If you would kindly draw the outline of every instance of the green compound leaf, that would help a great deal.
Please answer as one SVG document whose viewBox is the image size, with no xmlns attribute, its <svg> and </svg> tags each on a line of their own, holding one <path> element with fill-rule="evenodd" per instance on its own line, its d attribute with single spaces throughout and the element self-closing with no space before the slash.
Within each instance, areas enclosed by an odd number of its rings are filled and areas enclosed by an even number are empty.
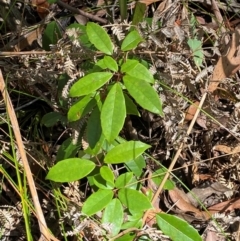
<svg viewBox="0 0 240 241">
<path fill-rule="evenodd" d="M 193 53 L 194 58 L 193 58 L 195 63 L 197 67 L 200 67 L 202 64 L 204 56 L 202 46 L 202 42 L 200 40 L 194 39 L 189 39 L 188 42 L 187 42 Z"/>
<path fill-rule="evenodd" d="M 110 183 L 114 184 L 114 178 L 115 178 L 112 170 L 107 166 L 102 166 L 100 169 L 100 173 L 103 179 Z"/>
<path fill-rule="evenodd" d="M 86 29 L 87 34 L 91 43 L 99 50 L 106 54 L 111 55 L 113 52 L 113 43 L 112 43 L 110 38 L 106 31 L 100 26 L 97 24 L 92 22 L 88 22 Z"/>
<path fill-rule="evenodd" d="M 130 232 L 114 240 L 117 241 L 134 241 L 136 237 L 137 234 L 134 232 Z M 139 227 L 141 226 L 140 224 Z M 131 227 L 133 227 L 132 225 Z"/>
<path fill-rule="evenodd" d="M 139 220 L 129 221 L 125 222 L 122 226 L 122 229 L 137 228 L 137 229 L 141 228 L 142 224 L 142 221 L 140 217 Z M 137 239 L 140 241 L 144 241 L 146 240 Z M 146 241 L 153 241 L 148 239 L 147 239 Z M 141 211 L 141 215 L 143 215 L 142 213 Z M 126 241 L 125 239 L 124 241 Z"/>
<path fill-rule="evenodd" d="M 131 171 L 138 177 L 140 177 L 142 175 L 143 169 L 144 168 L 146 167 L 146 162 L 143 156 L 141 155 L 136 158 L 136 159 L 129 161 L 125 163 L 125 166 L 127 166 L 127 168 Z"/>
<path fill-rule="evenodd" d="M 112 78 L 113 74 L 108 72 L 95 72 L 97 73 L 92 73 L 87 75 L 80 79 L 71 87 L 70 91 L 70 95 L 71 97 L 75 97 L 87 95 L 95 91 L 101 87 Z"/>
<path fill-rule="evenodd" d="M 124 73 L 131 71 L 132 69 L 136 67 L 139 63 L 139 61 L 130 59 L 127 59 L 126 62 L 121 65 L 121 72 Z"/>
<path fill-rule="evenodd" d="M 138 25 L 138 23 L 142 22 L 144 18 L 147 6 L 146 5 L 146 4 L 138 2 L 137 1 L 134 9 L 134 13 L 133 16 L 132 25 Z"/>
<path fill-rule="evenodd" d="M 121 229 L 121 228 L 123 221 L 123 208 L 120 201 L 117 199 L 113 199 L 106 207 L 105 211 L 104 212 L 102 220 L 102 224 L 111 225 L 111 233 L 110 235 L 111 237 L 117 235 Z"/>
<path fill-rule="evenodd" d="M 87 122 L 86 135 L 87 142 L 89 143 L 89 148 L 91 148 L 92 155 L 93 154 L 97 154 L 99 151 L 103 143 L 104 139 L 102 133 L 102 131 L 100 119 L 100 111 L 97 105 L 93 110 Z"/>
<path fill-rule="evenodd" d="M 57 182 L 70 182 L 78 180 L 88 175 L 95 167 L 95 166 L 94 162 L 85 159 L 75 158 L 70 158 L 59 162 L 50 169 L 46 177 L 46 179 L 51 180 Z"/>
<path fill-rule="evenodd" d="M 115 187 L 114 183 L 107 182 L 105 179 L 104 180 L 100 174 L 98 174 L 93 177 L 93 181 L 94 185 L 96 185 L 98 188 L 103 189 L 113 189 Z"/>
<path fill-rule="evenodd" d="M 101 113 L 101 122 L 103 134 L 110 143 L 117 137 L 124 124 L 124 122 L 126 115 L 126 110 L 125 101 L 122 90 L 119 83 L 116 83 L 111 89 L 108 94 L 103 105 Z"/>
<path fill-rule="evenodd" d="M 129 211 L 134 213 L 137 212 L 141 212 L 149 209 L 152 208 L 151 202 L 149 200 L 145 195 L 140 192 L 139 191 L 127 188 L 123 188 L 125 189 L 120 189 L 118 193 L 118 196 L 123 205 L 125 205 L 129 210 Z"/>
<path fill-rule="evenodd" d="M 124 95 L 126 106 L 126 110 L 127 114 L 131 115 L 135 115 L 140 116 L 140 114 L 138 110 L 136 105 L 128 95 L 124 93 Z"/>
<path fill-rule="evenodd" d="M 51 43 L 53 45 L 57 43 L 60 38 L 61 40 L 62 35 L 60 29 L 59 30 L 59 26 L 55 21 L 51 21 L 47 26 L 43 34 L 42 41 L 42 45 L 45 51 L 50 51 L 50 47 Z"/>
<path fill-rule="evenodd" d="M 127 75 L 123 77 L 123 81 L 125 86 L 130 94 L 140 106 L 149 111 L 160 115 L 163 116 L 162 105 L 161 100 L 156 92 L 148 83 L 137 78 L 132 77 L 128 75 Z"/>
<path fill-rule="evenodd" d="M 51 127 L 55 125 L 59 121 L 66 123 L 66 117 L 61 114 L 62 113 L 56 112 L 50 112 L 46 114 L 45 114 L 41 120 L 41 124 L 45 125 L 47 127 Z"/>
<path fill-rule="evenodd" d="M 104 58 L 99 60 L 95 65 L 95 69 L 98 71 L 100 70 L 96 68 L 99 67 L 103 70 L 108 69 L 113 71 L 116 72 L 118 71 L 118 65 L 117 63 L 112 57 L 108 56 L 104 56 Z"/>
<path fill-rule="evenodd" d="M 115 164 L 120 163 L 124 163 L 128 161 L 136 159 L 139 155 L 140 155 L 147 149 L 151 147 L 151 146 L 146 144 L 139 141 L 129 141 L 118 145 L 109 151 L 106 155 L 104 161 L 106 163 Z"/>
<path fill-rule="evenodd" d="M 104 56 L 103 60 L 106 67 L 111 70 L 115 72 L 119 71 L 118 70 L 118 65 L 116 61 L 111 57 L 109 56 Z"/>
<path fill-rule="evenodd" d="M 201 241 L 202 239 L 201 237 L 195 229 L 189 224 L 185 221 L 175 216 L 163 213 L 161 213 L 156 215 L 157 223 L 159 227 L 164 234 L 169 236 L 171 240 L 176 241 Z"/>
<path fill-rule="evenodd" d="M 68 113 L 68 119 L 70 122 L 78 120 L 81 118 L 84 110 L 87 105 L 91 100 L 92 99 L 92 95 L 88 95 L 86 96 L 85 96 L 80 100 L 72 105 L 69 110 Z"/>
<path fill-rule="evenodd" d="M 76 155 L 79 150 L 80 146 L 77 144 L 73 144 L 72 139 L 73 138 L 68 138 L 63 142 L 57 152 L 56 161 L 60 161 L 62 160 L 71 158 L 76 156 Z"/>
<path fill-rule="evenodd" d="M 130 32 L 125 38 L 122 43 L 121 48 L 122 51 L 128 51 L 133 49 L 137 47 L 139 43 L 143 41 L 143 39 L 138 32 L 139 31 L 134 30 Z"/>
<path fill-rule="evenodd" d="M 104 209 L 111 201 L 113 197 L 113 192 L 114 191 L 105 189 L 101 189 L 99 190 L 88 197 L 88 198 L 83 205 L 82 210 L 83 213 L 89 216 L 90 216 Z"/>
<path fill-rule="evenodd" d="M 152 84 L 154 83 L 154 79 L 153 76 L 147 68 L 142 64 L 135 60 L 132 60 L 128 59 L 121 67 L 121 72 L 125 73 L 130 76 L 131 76 L 140 80 L 143 80 L 147 82 Z"/>
<path fill-rule="evenodd" d="M 133 175 L 133 173 L 131 172 L 126 172 L 128 173 L 121 174 L 116 180 L 115 185 L 117 189 L 126 187 L 127 183 L 128 185 L 132 179 Z"/>
</svg>

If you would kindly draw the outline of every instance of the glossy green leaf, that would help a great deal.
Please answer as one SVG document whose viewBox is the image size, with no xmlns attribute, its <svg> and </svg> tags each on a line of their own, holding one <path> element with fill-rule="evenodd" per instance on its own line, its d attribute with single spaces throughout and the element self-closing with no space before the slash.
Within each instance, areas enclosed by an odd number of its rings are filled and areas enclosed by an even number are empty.
<svg viewBox="0 0 240 241">
<path fill-rule="evenodd" d="M 146 167 L 146 162 L 142 155 L 141 155 L 136 158 L 137 159 L 131 160 L 129 161 L 125 163 L 125 164 L 130 171 L 131 171 L 138 177 L 142 175 L 143 169 L 144 168 Z"/>
<path fill-rule="evenodd" d="M 155 90 L 146 82 L 130 76 L 128 75 L 127 75 L 123 77 L 124 84 L 130 94 L 140 106 L 149 111 L 160 115 L 163 116 L 162 105 L 161 100 Z"/>
<path fill-rule="evenodd" d="M 62 36 L 61 32 L 59 28 L 59 25 L 54 21 L 53 21 L 48 24 L 43 34 L 42 39 L 42 45 L 45 51 L 50 51 L 50 45 L 55 45 Z"/>
<path fill-rule="evenodd" d="M 142 224 L 142 222 L 140 218 L 139 220 L 135 220 L 126 222 L 122 225 L 122 229 L 137 228 L 141 228 Z M 141 214 L 142 215 L 143 215 L 142 211 Z"/>
<path fill-rule="evenodd" d="M 117 241 L 134 241 L 136 237 L 137 234 L 134 232 L 129 232 L 120 237 L 114 240 Z"/>
<path fill-rule="evenodd" d="M 111 57 L 109 56 L 104 56 L 103 60 L 106 67 L 111 70 L 115 72 L 119 71 L 118 70 L 118 65 L 116 61 Z"/>
<path fill-rule="evenodd" d="M 88 197 L 88 198 L 84 203 L 82 208 L 82 212 L 87 215 L 90 216 L 102 210 L 109 204 L 113 197 L 113 191 L 111 190 L 103 190 L 101 189 L 99 190 Z"/>
<path fill-rule="evenodd" d="M 171 240 L 176 241 L 201 241 L 202 239 L 201 237 L 195 229 L 189 224 L 185 221 L 175 216 L 169 214 L 161 213 L 156 215 L 157 223 L 157 224 L 161 230 L 165 235 L 169 236 Z"/>
<path fill-rule="evenodd" d="M 104 139 L 102 132 L 101 124 L 100 119 L 100 111 L 97 105 L 92 112 L 87 122 L 86 134 L 86 138 L 90 148 L 91 148 L 91 153 L 93 154 L 97 154 L 102 146 Z"/>
<path fill-rule="evenodd" d="M 50 169 L 46 177 L 46 179 L 51 180 L 57 182 L 70 182 L 78 180 L 88 175 L 95 167 L 95 166 L 94 162 L 85 159 L 75 158 L 70 158 L 59 162 L 51 168 Z"/>
<path fill-rule="evenodd" d="M 106 155 L 104 161 L 105 163 L 109 163 L 113 164 L 122 163 L 135 159 L 140 155 L 147 149 L 151 147 L 151 146 L 139 141 L 129 141 L 118 145 L 109 151 Z"/>
<path fill-rule="evenodd" d="M 127 216 L 127 220 L 130 221 L 137 221 L 141 219 L 142 217 L 142 211 L 138 212 L 134 212 L 132 215 L 132 213 L 128 215 Z"/>
<path fill-rule="evenodd" d="M 114 183 L 114 179 L 115 179 L 113 172 L 108 166 L 102 166 L 100 169 L 100 173 L 103 179 L 104 179 L 110 183 Z"/>
<path fill-rule="evenodd" d="M 194 58 L 193 58 L 196 65 L 196 66 L 200 67 L 202 64 L 204 57 L 202 46 L 202 42 L 200 40 L 194 39 L 189 39 L 188 42 L 187 42 L 193 53 Z"/>
<path fill-rule="evenodd" d="M 112 57 L 108 56 L 104 56 L 104 58 L 99 60 L 95 65 L 93 70 L 95 71 L 93 72 L 98 72 L 104 70 L 109 69 L 115 72 L 118 71 L 118 67 L 117 63 Z"/>
<path fill-rule="evenodd" d="M 72 97 L 76 97 L 90 94 L 92 93 L 101 87 L 112 78 L 113 74 L 108 72 L 95 72 L 97 73 L 92 73 L 87 75 L 80 79 L 71 87 L 70 92 L 70 96 Z"/>
<path fill-rule="evenodd" d="M 119 5 L 121 20 L 121 22 L 124 22 L 127 18 L 128 4 L 127 0 L 121 0 L 120 2 L 119 0 Z"/>
<path fill-rule="evenodd" d="M 121 174 L 116 180 L 115 184 L 116 188 L 123 188 L 131 182 L 133 175 L 133 173 L 131 172 L 126 172 L 128 173 Z"/>
<path fill-rule="evenodd" d="M 137 60 L 127 59 L 126 62 L 124 62 L 121 66 L 121 72 L 124 73 L 128 72 L 135 68 L 136 68 L 136 67 L 139 63 L 139 61 Z"/>
<path fill-rule="evenodd" d="M 140 116 L 140 114 L 138 110 L 136 105 L 128 95 L 124 93 L 125 102 L 126 106 L 126 110 L 127 114 Z"/>
<path fill-rule="evenodd" d="M 132 25 L 136 25 L 134 26 L 138 25 L 138 23 L 142 22 L 145 15 L 145 12 L 147 7 L 145 3 L 137 2 L 136 3 L 134 10 L 133 16 Z"/>
<path fill-rule="evenodd" d="M 97 24 L 92 22 L 88 22 L 86 30 L 90 41 L 97 49 L 106 54 L 111 55 L 113 52 L 113 44 L 109 36 L 105 30 L 100 26 Z"/>
<path fill-rule="evenodd" d="M 106 139 L 111 143 L 118 135 L 120 131 L 123 127 L 126 114 L 125 100 L 119 83 L 116 83 L 111 89 L 108 94 L 103 105 L 101 113 L 101 122 L 103 133 Z"/>
<path fill-rule="evenodd" d="M 100 66 L 100 69 L 104 70 L 108 68 L 104 60 L 105 59 L 101 59 L 97 61 L 94 68 L 95 72 L 97 72 Z"/>
<path fill-rule="evenodd" d="M 58 150 L 56 158 L 57 161 L 59 161 L 70 158 L 75 157 L 80 147 L 79 145 L 73 144 L 72 139 L 73 138 L 69 138 L 67 139 L 63 142 Z"/>
<path fill-rule="evenodd" d="M 137 79 L 146 81 L 147 82 L 152 84 L 154 83 L 154 79 L 153 76 L 147 68 L 142 64 L 135 60 L 128 59 L 121 67 L 121 71 L 129 76 L 131 76 Z"/>
<path fill-rule="evenodd" d="M 152 173 L 152 179 L 154 183 L 158 186 L 160 185 L 167 171 L 168 170 L 164 168 L 160 168 L 162 169 L 159 169 Z M 167 190 L 172 190 L 175 186 L 173 181 L 169 180 L 168 179 L 165 183 L 163 188 Z"/>
<path fill-rule="evenodd" d="M 109 229 L 111 230 L 110 237 L 117 235 L 121 229 L 121 226 L 123 222 L 123 208 L 121 202 L 117 199 L 115 198 L 107 205 L 103 214 L 102 220 L 102 224 L 110 225 L 111 228 Z"/>
<path fill-rule="evenodd" d="M 67 120 L 66 117 L 61 114 L 62 113 L 56 112 L 50 112 L 46 114 L 45 114 L 41 120 L 41 124 L 45 125 L 47 127 L 51 127 L 58 123 L 60 120 L 62 123 L 66 123 Z"/>
<path fill-rule="evenodd" d="M 98 175 L 93 176 L 93 180 L 94 186 L 95 184 L 98 188 L 103 189 L 113 189 L 115 187 L 114 183 L 108 182 L 104 179 L 103 178 L 100 174 L 96 174 Z"/>
<path fill-rule="evenodd" d="M 143 39 L 138 32 L 139 31 L 134 30 L 130 32 L 125 38 L 122 43 L 121 48 L 122 51 L 128 51 L 134 49 L 138 46 L 139 43 L 143 41 Z"/>
<path fill-rule="evenodd" d="M 68 112 L 68 119 L 70 122 L 78 120 L 82 117 L 82 114 L 85 108 L 92 98 L 92 95 L 89 95 L 85 96 L 77 102 L 73 104 L 70 108 Z"/>
<path fill-rule="evenodd" d="M 128 208 L 130 212 L 138 212 L 145 211 L 151 208 L 152 208 L 151 202 L 149 200 L 144 194 L 136 190 L 125 188 L 119 190 L 118 195 L 119 199 L 122 203 L 124 205 Z"/>
</svg>

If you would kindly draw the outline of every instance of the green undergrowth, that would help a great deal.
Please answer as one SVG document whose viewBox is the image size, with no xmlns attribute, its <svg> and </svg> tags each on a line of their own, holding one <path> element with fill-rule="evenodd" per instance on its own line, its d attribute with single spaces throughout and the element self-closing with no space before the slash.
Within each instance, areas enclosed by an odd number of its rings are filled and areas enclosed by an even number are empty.
<svg viewBox="0 0 240 241">
<path fill-rule="evenodd" d="M 118 50 L 116 51 L 116 42 L 112 40 L 104 28 L 95 23 L 90 22 L 85 26 L 75 24 L 69 27 L 79 28 L 82 33 L 78 40 L 92 51 L 97 51 L 101 53 L 91 68 L 86 69 L 85 75 L 74 83 L 69 90 L 69 98 L 73 100 L 68 108 L 66 115 L 59 112 L 52 112 L 45 115 L 41 123 L 49 127 L 60 121 L 64 124 L 69 123 L 83 123 L 78 131 L 82 133 L 77 140 L 67 139 L 61 146 L 57 155 L 57 163 L 51 167 L 45 179 L 58 183 L 64 183 L 87 179 L 93 192 L 84 201 L 81 209 L 82 221 L 87 217 L 97 218 L 103 227 L 109 226 L 102 234 L 105 240 L 135 240 L 137 234 L 130 230 L 135 229 L 139 230 L 143 227 L 142 218 L 145 212 L 154 208 L 151 202 L 153 195 L 152 190 L 146 194 L 142 192 L 143 185 L 142 180 L 146 166 L 146 158 L 145 153 L 151 146 L 140 141 L 133 140 L 127 141 L 120 137 L 120 133 L 123 128 L 127 115 L 139 115 L 138 106 L 157 115 L 163 116 L 162 103 L 157 90 L 153 87 L 155 80 L 149 69 L 149 64 L 139 58 L 133 51 L 139 44 L 145 41 L 133 25 L 130 29 L 123 40 L 119 42 Z M 170 214 L 156 213 L 157 228 L 174 240 L 202 240 L 196 230 L 186 222 Z M 196 39 L 190 39 L 188 43 L 194 54 L 195 65 L 200 66 L 202 62 L 202 55 L 201 42 Z M 153 181 L 159 186 L 167 169 L 161 168 L 153 174 Z M 164 184 L 164 189 L 169 190 L 175 187 L 173 180 L 169 180 Z M 149 240 L 148 235 L 144 235 L 138 240 Z M 66 107 L 66 102 L 60 99 L 61 105 Z M 124 173 L 117 171 L 120 167 L 124 169 Z M 84 140 L 83 150 L 79 149 Z M 47 28 L 45 34 L 45 40 L 48 33 Z"/>
<path fill-rule="evenodd" d="M 151 235 L 145 231 L 138 235 L 145 225 L 142 221 L 145 212 L 155 208 L 151 201 L 154 194 L 153 190 L 144 191 L 144 174 L 147 168 L 147 159 L 151 159 L 148 154 L 151 146 L 141 141 L 135 140 L 124 140 L 121 135 L 127 116 L 131 115 L 140 116 L 140 108 L 159 116 L 164 117 L 162 102 L 158 92 L 154 86 L 156 82 L 165 89 L 173 90 L 162 81 L 157 80 L 150 70 L 151 64 L 135 52 L 137 47 L 146 41 L 136 25 L 144 19 L 145 4 L 137 3 L 132 20 L 132 25 L 127 25 L 123 40 L 119 40 L 108 31 L 108 27 L 102 27 L 95 23 L 89 22 L 84 26 L 76 23 L 69 26 L 69 30 L 77 30 L 79 34 L 76 39 L 70 37 L 70 41 L 77 40 L 89 56 L 80 66 L 84 71 L 84 76 L 78 79 L 66 90 L 68 98 L 62 98 L 61 93 L 72 77 L 64 73 L 59 77 L 57 98 L 58 110 L 50 112 L 44 106 L 42 110 L 36 108 L 19 111 L 22 126 L 27 137 L 35 137 L 34 141 L 38 141 L 46 138 L 48 132 L 54 132 L 56 126 L 60 124 L 64 127 L 70 128 L 79 134 L 64 140 L 57 152 L 55 164 L 47 163 L 48 169 L 45 181 L 39 180 L 44 187 L 53 191 L 55 210 L 60 219 L 64 218 L 62 212 L 68 209 L 68 201 L 59 186 L 78 181 L 87 189 L 87 183 L 91 190 L 82 200 L 82 205 L 79 209 L 79 221 L 85 223 L 91 220 L 100 227 L 102 240 L 116 240 L 120 241 L 143 240 L 151 240 Z M 173 215 L 165 213 L 158 213 L 154 216 L 156 220 L 156 234 L 160 238 L 163 234 L 169 236 L 171 240 L 192 240 L 196 241 L 201 239 L 198 231 L 185 221 Z M 28 196 L 25 192 L 27 184 L 25 177 L 21 178 L 22 169 L 19 165 L 14 151 L 12 156 L 6 152 L 2 154 L 16 167 L 16 180 L 12 179 L 4 168 L 1 168 L 1 174 L 21 193 L 24 221 L 26 225 L 27 240 L 32 240 L 31 221 L 30 214 L 34 209 Z M 191 51 L 193 60 L 198 69 L 202 66 L 204 58 L 202 47 L 202 43 L 195 34 L 196 26 L 195 17 L 191 16 L 192 33 L 187 42 L 188 47 Z M 44 32 L 42 45 L 45 50 L 51 50 L 50 45 L 57 45 L 63 36 L 57 22 L 52 21 L 47 26 Z M 161 167 L 152 173 L 151 178 L 156 186 L 160 185 L 167 171 L 165 167 L 152 158 Z M 122 0 L 120 7 L 121 20 L 124 21 L 127 17 L 127 3 Z M 176 184 L 171 177 L 164 183 L 164 190 L 172 190 Z M 59 223 L 63 238 L 68 241 L 68 233 L 65 229 L 64 224 Z M 10 134 L 12 149 L 14 150 L 13 136 Z M 172 174 L 175 180 L 184 185 L 178 178 Z M 71 228 L 77 230 L 74 222 Z M 81 235 L 74 233 L 81 241 Z M 50 134 L 47 138 L 51 139 Z"/>
</svg>

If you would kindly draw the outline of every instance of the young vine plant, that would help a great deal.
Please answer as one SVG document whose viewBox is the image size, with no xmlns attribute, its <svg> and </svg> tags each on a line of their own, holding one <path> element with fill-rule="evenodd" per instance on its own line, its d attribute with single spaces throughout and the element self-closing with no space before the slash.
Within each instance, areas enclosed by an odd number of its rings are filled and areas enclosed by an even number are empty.
<svg viewBox="0 0 240 241">
<path fill-rule="evenodd" d="M 84 29 L 83 37 L 92 51 L 94 47 L 97 58 L 95 65 L 82 77 L 71 86 L 69 93 L 70 97 L 77 99 L 69 108 L 67 117 L 69 122 L 75 122 L 87 116 L 85 135 L 88 145 L 87 149 L 82 152 L 75 151 L 78 147 L 69 142 L 65 142 L 58 155 L 62 158 L 58 158 L 58 162 L 49 170 L 46 179 L 56 182 L 72 182 L 86 177 L 94 191 L 84 202 L 81 210 L 82 214 L 89 217 L 101 212 L 101 223 L 111 227 L 106 234 L 106 240 L 135 240 L 137 233 L 125 233 L 120 231 L 134 228 L 139 229 L 143 226 L 142 219 L 144 212 L 154 207 L 151 202 L 152 194 L 147 195 L 142 192 L 140 180 L 143 174 L 143 170 L 146 166 L 143 153 L 151 146 L 140 141 L 126 141 L 118 135 L 123 128 L 127 115 L 139 115 L 137 105 L 148 111 L 158 115 L 163 116 L 161 99 L 153 86 L 155 82 L 154 77 L 148 69 L 132 51 L 144 40 L 133 26 L 117 47 L 104 28 L 93 22 L 89 22 Z M 202 240 L 196 230 L 184 221 L 169 214 L 160 213 L 155 215 L 159 229 L 174 240 Z M 126 167 L 126 172 L 121 174 L 112 170 L 116 163 Z M 160 183 L 164 171 L 158 171 L 154 182 Z M 169 189 L 174 188 L 174 182 L 168 182 L 165 188 Z"/>
</svg>

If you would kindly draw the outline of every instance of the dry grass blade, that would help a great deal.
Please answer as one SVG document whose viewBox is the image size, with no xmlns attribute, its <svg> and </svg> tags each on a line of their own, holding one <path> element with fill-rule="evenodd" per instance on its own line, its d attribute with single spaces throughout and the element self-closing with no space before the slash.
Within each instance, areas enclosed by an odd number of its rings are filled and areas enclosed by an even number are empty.
<svg viewBox="0 0 240 241">
<path fill-rule="evenodd" d="M 27 158 L 22 139 L 17 119 L 12 103 L 5 85 L 4 79 L 1 70 L 0 71 L 0 90 L 2 94 L 11 123 L 16 140 L 17 144 L 23 164 L 27 179 L 36 212 L 39 224 L 42 235 L 41 234 L 40 240 L 52 240 L 57 241 L 57 239 L 52 236 L 49 232 L 47 228 L 46 222 L 39 202 L 38 196 L 35 185 L 30 168 Z"/>
</svg>

